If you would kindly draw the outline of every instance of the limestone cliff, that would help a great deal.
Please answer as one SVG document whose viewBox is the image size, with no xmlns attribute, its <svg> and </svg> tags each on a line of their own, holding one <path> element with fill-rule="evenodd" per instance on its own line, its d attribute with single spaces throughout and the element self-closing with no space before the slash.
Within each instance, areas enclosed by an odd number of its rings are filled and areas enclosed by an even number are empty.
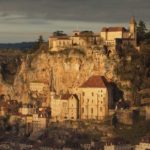
<svg viewBox="0 0 150 150">
<path fill-rule="evenodd" d="M 123 59 L 118 56 L 120 55 L 111 55 L 109 56 L 105 54 L 101 48 L 88 48 L 84 50 L 75 49 L 66 50 L 58 52 L 54 52 L 54 53 L 46 51 L 39 51 L 31 54 L 27 54 L 21 55 L 18 59 L 14 59 L 10 65 L 8 62 L 4 63 L 1 62 L 1 71 L 0 78 L 1 82 L 0 89 L 1 94 L 5 94 L 10 95 L 12 99 L 16 99 L 19 101 L 27 102 L 32 91 L 31 92 L 30 83 L 43 83 L 49 87 L 51 76 L 51 71 L 53 68 L 53 76 L 56 90 L 58 94 L 74 89 L 81 85 L 88 77 L 94 74 L 98 74 L 104 76 L 111 82 L 116 83 L 119 88 L 124 91 L 124 95 L 125 99 L 131 99 L 132 91 L 130 90 L 132 86 L 132 82 L 131 82 L 130 78 L 122 78 L 118 72 L 122 69 L 117 66 L 124 67 L 127 65 L 123 65 Z M 126 64 L 132 62 L 133 56 L 130 55 L 123 58 L 125 59 L 126 59 Z M 8 76 L 7 74 L 8 71 Z M 132 77 L 132 72 L 131 75 Z M 45 94 L 47 93 L 42 93 Z"/>
</svg>

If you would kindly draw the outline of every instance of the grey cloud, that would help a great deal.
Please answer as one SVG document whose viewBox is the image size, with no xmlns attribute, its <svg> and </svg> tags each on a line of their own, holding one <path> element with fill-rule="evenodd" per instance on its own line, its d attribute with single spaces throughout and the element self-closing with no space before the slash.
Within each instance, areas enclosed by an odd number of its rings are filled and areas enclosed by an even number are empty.
<svg viewBox="0 0 150 150">
<path fill-rule="evenodd" d="M 150 9 L 150 0 L 0 0 L 0 36 L 1 42 L 10 42 L 25 41 L 29 41 L 37 39 L 37 35 L 40 34 L 44 35 L 46 40 L 48 38 L 49 34 L 56 30 L 63 30 L 68 33 L 75 29 L 84 30 L 92 30 L 96 32 L 100 31 L 101 27 L 105 26 L 114 25 L 119 25 L 117 24 L 128 26 L 129 18 L 134 15 L 137 20 L 142 19 L 149 25 L 150 21 L 149 19 Z"/>
<path fill-rule="evenodd" d="M 149 7 L 150 9 L 150 4 L 149 0 L 25 0 L 1 0 L 0 3 L 0 12 L 2 13 L 1 17 L 5 18 L 9 15 L 15 14 L 26 17 L 26 19 L 33 19 L 54 20 L 69 20 L 95 22 L 106 22 L 110 23 L 117 22 L 124 22 L 128 21 L 131 16 L 133 15 L 139 19 L 142 19 L 149 22 L 149 16 L 150 12 Z"/>
</svg>

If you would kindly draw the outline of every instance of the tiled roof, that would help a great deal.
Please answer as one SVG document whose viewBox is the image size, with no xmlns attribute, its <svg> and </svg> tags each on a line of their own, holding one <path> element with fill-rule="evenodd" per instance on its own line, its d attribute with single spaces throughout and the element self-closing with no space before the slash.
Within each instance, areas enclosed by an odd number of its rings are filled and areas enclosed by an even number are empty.
<svg viewBox="0 0 150 150">
<path fill-rule="evenodd" d="M 61 97 L 62 100 L 65 100 L 63 99 L 67 100 L 73 95 L 77 100 L 77 95 L 76 94 L 72 94 L 66 93 L 67 94 L 63 94 Z"/>
<path fill-rule="evenodd" d="M 94 75 L 92 76 L 79 87 L 84 88 L 89 88 L 87 87 L 92 88 L 106 88 L 107 81 L 105 77 L 104 76 Z"/>
<path fill-rule="evenodd" d="M 103 27 L 101 31 L 104 32 L 111 32 L 122 31 L 126 31 L 128 30 L 123 27 L 107 27 L 109 28 L 105 27 L 104 28 Z"/>
<path fill-rule="evenodd" d="M 69 94 L 65 94 L 61 96 L 61 99 L 68 99 L 73 95 L 71 94 L 67 93 Z"/>
</svg>

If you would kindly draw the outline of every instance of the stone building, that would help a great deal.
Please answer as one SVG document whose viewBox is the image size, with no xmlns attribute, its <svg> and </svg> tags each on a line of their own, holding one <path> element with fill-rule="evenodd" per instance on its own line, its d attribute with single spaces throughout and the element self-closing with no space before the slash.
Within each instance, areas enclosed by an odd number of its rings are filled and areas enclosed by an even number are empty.
<svg viewBox="0 0 150 150">
<path fill-rule="evenodd" d="M 33 106 L 29 104 L 23 104 L 22 107 L 19 108 L 19 113 L 21 113 L 23 115 L 31 115 L 34 111 Z"/>
<path fill-rule="evenodd" d="M 68 104 L 68 110 L 67 119 L 70 120 L 77 120 L 79 117 L 79 103 L 78 98 L 76 94 L 65 94 L 61 96 L 62 101 L 63 100 L 66 100 Z"/>
<path fill-rule="evenodd" d="M 127 28 L 119 26 L 117 27 L 106 27 L 102 28 L 100 35 L 105 45 L 107 45 L 110 49 L 111 47 L 112 52 L 116 50 L 117 47 L 118 49 L 118 45 L 122 44 L 125 45 L 130 45 L 128 44 L 135 46 L 133 47 L 137 47 L 137 39 L 136 26 L 136 22 L 134 17 L 132 17 L 130 21 L 129 28 L 130 29 L 125 29 Z"/>
<path fill-rule="evenodd" d="M 29 87 L 30 91 L 35 92 L 37 91 L 39 93 L 43 93 L 43 91 L 48 89 L 48 83 L 40 82 L 30 82 Z"/>
<path fill-rule="evenodd" d="M 65 94 L 60 97 L 61 98 L 56 98 L 51 100 L 51 117 L 52 121 L 57 121 L 72 120 L 77 120 L 78 118 L 78 99 L 76 95 L 74 94 Z"/>
<path fill-rule="evenodd" d="M 106 83 L 106 79 L 102 76 L 97 75 L 93 76 L 95 75 L 92 76 L 80 86 L 78 90 L 80 99 L 79 105 L 80 109 L 79 115 L 80 113 L 80 119 L 96 119 L 100 120 L 105 118 L 108 114 L 108 91 Z"/>
<path fill-rule="evenodd" d="M 71 35 L 64 34 L 62 31 L 58 31 L 54 32 L 52 36 L 49 37 L 49 50 L 52 51 L 58 51 L 63 50 L 67 48 L 81 48 L 90 47 L 93 45 L 101 45 L 102 43 L 106 45 L 110 48 L 112 52 L 115 52 L 115 49 L 119 47 L 117 46 L 121 44 L 126 45 L 131 45 L 137 48 L 137 44 L 136 39 L 137 39 L 136 26 L 136 22 L 134 18 L 135 17 L 132 17 L 129 24 L 129 29 L 127 29 L 124 27 L 119 26 L 113 27 L 103 27 L 99 35 L 90 31 L 73 31 L 73 34 Z"/>
<path fill-rule="evenodd" d="M 89 45 L 93 45 L 97 43 L 99 39 L 99 37 L 96 33 L 95 35 L 92 31 L 74 31 L 72 35 L 68 35 L 63 33 L 59 31 L 57 31 L 57 34 L 52 33 L 54 34 L 53 35 L 49 37 L 49 50 L 52 51 L 58 51 L 63 50 L 68 48 L 72 48 L 87 47 Z"/>
<path fill-rule="evenodd" d="M 134 146 L 133 146 L 127 141 L 121 138 L 111 138 L 113 139 L 108 139 L 104 146 L 104 150 L 133 150 L 134 148 Z"/>
<path fill-rule="evenodd" d="M 49 39 L 49 49 L 51 49 L 51 51 L 57 51 L 59 50 L 57 49 L 62 50 L 65 48 L 70 48 L 72 45 L 72 41 L 69 36 L 65 35 L 66 36 L 51 36 Z"/>
<path fill-rule="evenodd" d="M 33 118 L 32 123 L 33 127 L 33 131 L 38 131 L 46 129 L 48 127 L 49 119 L 49 118 L 41 114 L 40 115 L 38 114 L 33 114 Z"/>
<path fill-rule="evenodd" d="M 8 112 L 8 108 L 7 110 L 8 106 L 7 102 L 3 101 L 1 101 L 0 104 L 0 116 L 5 116 Z"/>
<path fill-rule="evenodd" d="M 147 136 L 143 137 L 138 145 L 137 144 L 135 150 L 150 150 L 150 136 Z"/>
<path fill-rule="evenodd" d="M 150 120 L 150 106 L 146 106 L 145 108 L 145 112 L 146 120 Z"/>
</svg>

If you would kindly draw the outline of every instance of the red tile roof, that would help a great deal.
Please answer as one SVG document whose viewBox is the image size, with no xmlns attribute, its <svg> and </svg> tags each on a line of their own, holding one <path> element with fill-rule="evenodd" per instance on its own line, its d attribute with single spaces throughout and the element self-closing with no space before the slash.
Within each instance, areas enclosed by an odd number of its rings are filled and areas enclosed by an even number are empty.
<svg viewBox="0 0 150 150">
<path fill-rule="evenodd" d="M 67 93 L 69 94 L 65 94 L 61 96 L 61 99 L 67 99 L 67 100 L 73 95 L 71 94 Z"/>
<path fill-rule="evenodd" d="M 77 95 L 75 94 L 71 94 L 67 93 L 61 96 L 61 100 L 65 100 L 63 99 L 67 100 L 72 96 L 74 96 L 77 100 Z"/>
<path fill-rule="evenodd" d="M 109 28 L 105 27 L 103 29 L 102 27 L 102 32 L 113 32 L 122 31 L 126 31 L 128 30 L 123 27 L 107 27 Z"/>
<path fill-rule="evenodd" d="M 96 75 L 94 76 L 95 75 L 92 76 L 79 87 L 84 88 L 89 88 L 87 87 L 92 88 L 106 88 L 107 86 L 106 85 L 107 81 L 105 77 L 103 76 Z"/>
</svg>

